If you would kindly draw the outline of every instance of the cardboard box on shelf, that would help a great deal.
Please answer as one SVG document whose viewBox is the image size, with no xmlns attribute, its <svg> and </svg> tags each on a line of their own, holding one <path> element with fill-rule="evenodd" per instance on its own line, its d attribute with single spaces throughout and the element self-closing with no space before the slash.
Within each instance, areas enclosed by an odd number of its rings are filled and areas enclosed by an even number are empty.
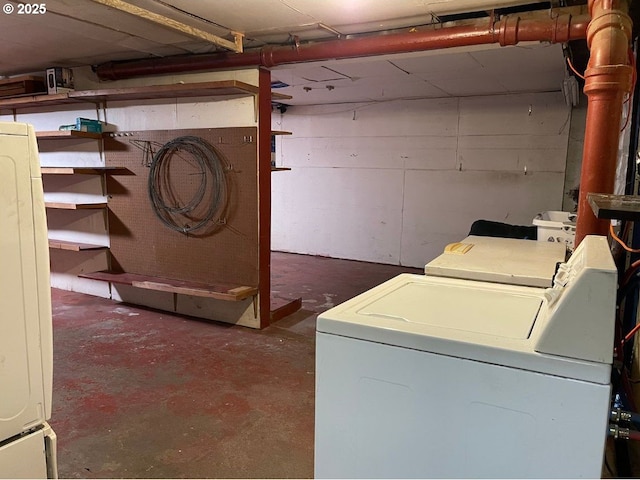
<svg viewBox="0 0 640 480">
<path fill-rule="evenodd" d="M 49 94 L 66 93 L 74 90 L 74 85 L 73 72 L 70 68 L 53 67 L 46 70 L 47 88 L 47 93 Z"/>
</svg>

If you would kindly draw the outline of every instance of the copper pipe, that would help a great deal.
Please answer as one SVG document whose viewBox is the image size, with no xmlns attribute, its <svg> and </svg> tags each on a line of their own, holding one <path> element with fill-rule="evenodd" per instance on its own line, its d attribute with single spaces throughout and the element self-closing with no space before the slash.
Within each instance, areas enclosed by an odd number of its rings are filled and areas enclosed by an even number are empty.
<svg viewBox="0 0 640 480">
<path fill-rule="evenodd" d="M 629 64 L 629 51 L 632 22 L 626 11 L 627 5 L 625 0 L 589 0 L 589 8 L 592 19 L 587 29 L 587 41 L 590 51 L 590 58 L 585 74 L 585 83 L 584 92 L 588 97 L 588 103 L 581 175 L 577 225 L 576 230 L 576 246 L 588 234 L 607 235 L 608 227 L 608 220 L 598 220 L 593 213 L 587 201 L 587 193 L 613 193 L 624 96 L 631 88 L 633 69 Z"/>
<path fill-rule="evenodd" d="M 360 57 L 431 50 L 463 46 L 497 43 L 504 45 L 514 45 L 522 41 L 544 41 L 556 43 L 585 38 L 590 17 L 586 15 L 571 16 L 568 9 L 553 10 L 553 17 L 546 11 L 536 17 L 522 18 L 517 15 L 505 16 L 495 23 L 490 19 L 482 19 L 460 26 L 433 28 L 427 30 L 312 43 L 281 47 L 264 47 L 257 51 L 238 54 L 226 53 L 106 63 L 98 66 L 96 72 L 101 80 L 115 80 L 140 76 L 255 66 L 271 67 L 284 64 L 324 60 Z"/>
</svg>

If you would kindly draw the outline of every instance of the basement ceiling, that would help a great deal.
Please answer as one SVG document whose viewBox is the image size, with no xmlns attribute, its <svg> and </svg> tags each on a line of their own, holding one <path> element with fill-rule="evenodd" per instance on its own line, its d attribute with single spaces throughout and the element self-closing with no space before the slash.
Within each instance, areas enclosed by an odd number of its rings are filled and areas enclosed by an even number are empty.
<svg viewBox="0 0 640 480">
<path fill-rule="evenodd" d="M 532 44 L 506 48 L 484 47 L 479 49 L 430 52 L 392 57 L 291 65 L 276 69 L 272 76 L 290 86 L 279 91 L 294 95 L 293 103 L 299 104 L 506 93 L 524 91 L 559 90 L 566 72 L 561 46 Z M 548 8 L 550 3 L 533 0 L 396 0 L 197 0 L 128 0 L 127 3 L 231 41 L 235 32 L 243 33 L 245 50 L 269 44 L 281 45 L 298 41 L 318 41 L 425 26 L 456 18 L 465 12 L 471 16 L 486 15 L 488 10 L 509 8 L 532 9 Z M 109 61 L 217 52 L 222 50 L 213 44 L 148 20 L 144 15 L 132 15 L 91 0 L 47 0 L 45 13 L 34 14 L 20 13 L 33 10 L 31 2 L 4 0 L 4 13 L 0 15 L 0 77 L 39 72 L 51 66 L 72 67 L 97 64 Z"/>
<path fill-rule="evenodd" d="M 278 92 L 293 96 L 285 103 L 293 105 L 382 101 L 398 99 L 454 97 L 561 90 L 566 76 L 566 67 L 562 45 L 533 43 L 511 47 L 487 46 L 464 49 L 441 50 L 408 55 L 402 55 L 291 65 L 276 68 L 272 73 L 272 79 L 282 82 L 289 87 L 277 88 Z"/>
</svg>

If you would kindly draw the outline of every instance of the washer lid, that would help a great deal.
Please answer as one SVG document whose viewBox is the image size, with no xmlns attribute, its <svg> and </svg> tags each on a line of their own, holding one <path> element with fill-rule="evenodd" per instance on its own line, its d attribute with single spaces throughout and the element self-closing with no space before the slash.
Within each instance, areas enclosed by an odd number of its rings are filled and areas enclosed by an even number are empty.
<svg viewBox="0 0 640 480">
<path fill-rule="evenodd" d="M 458 282 L 440 283 L 410 281 L 399 286 L 394 290 L 368 303 L 357 311 L 358 315 L 375 316 L 405 322 L 502 337 L 523 339 L 528 338 L 542 303 L 542 298 L 515 291 L 505 291 L 493 285 L 475 282 L 464 285 Z M 400 323 L 397 328 L 403 328 Z"/>
<path fill-rule="evenodd" d="M 611 368 L 610 364 L 536 351 L 534 337 L 544 330 L 548 311 L 545 289 L 494 283 L 406 274 L 402 274 L 319 315 L 316 328 L 319 334 L 329 334 L 432 353 L 602 384 L 609 384 Z"/>
</svg>

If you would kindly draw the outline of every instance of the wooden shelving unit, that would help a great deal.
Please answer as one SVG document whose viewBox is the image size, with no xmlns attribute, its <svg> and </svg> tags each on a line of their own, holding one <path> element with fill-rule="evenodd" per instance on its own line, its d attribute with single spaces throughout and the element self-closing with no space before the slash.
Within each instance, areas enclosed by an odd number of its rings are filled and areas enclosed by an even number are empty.
<svg viewBox="0 0 640 480">
<path fill-rule="evenodd" d="M 61 106 L 70 105 L 85 109 L 89 106 L 106 111 L 108 103 L 115 102 L 168 99 L 172 103 L 177 99 L 203 99 L 208 102 L 221 101 L 236 98 L 252 99 L 256 123 L 262 125 L 258 130 L 270 129 L 261 121 L 259 113 L 269 113 L 269 102 L 264 93 L 269 91 L 268 75 L 259 71 L 259 87 L 235 80 L 120 88 L 103 88 L 50 95 L 46 94 L 26 95 L 0 99 L 0 113 L 16 116 L 18 110 L 55 111 Z M 117 284 L 123 284 L 142 289 L 171 293 L 174 298 L 174 310 L 177 310 L 177 295 L 186 295 L 235 302 L 243 301 L 248 303 L 237 305 L 239 311 L 229 313 L 230 321 L 251 327 L 264 326 L 269 323 L 269 292 L 259 291 L 257 284 L 262 285 L 263 279 L 268 277 L 268 264 L 264 263 L 264 253 L 261 249 L 259 253 L 260 281 L 244 280 L 253 286 L 208 284 L 208 276 L 200 277 L 206 284 L 109 271 L 78 275 L 81 277 Z M 75 146 L 81 140 L 102 142 L 107 135 L 74 131 L 41 131 L 36 135 L 41 147 L 61 153 L 67 150 L 75 152 Z M 103 194 L 105 194 L 106 178 L 110 175 L 132 175 L 132 171 L 122 168 L 60 166 L 56 167 L 41 167 L 42 176 L 83 174 L 103 176 Z M 53 255 L 63 253 L 59 250 L 71 252 L 94 251 L 99 259 L 106 255 L 106 265 L 97 268 L 109 269 L 111 264 L 109 248 L 105 246 L 52 238 L 49 243 Z M 86 201 L 87 197 L 81 198 L 71 195 L 58 197 L 61 201 L 44 203 L 47 209 L 76 210 L 98 209 L 104 212 L 105 228 L 108 233 L 107 203 L 103 197 L 89 200 L 102 203 L 73 203 Z M 295 302 L 280 302 L 275 306 L 271 321 L 300 307 L 301 303 L 300 299 Z M 47 182 L 51 189 L 66 190 L 67 179 L 48 177 Z M 65 222 L 66 213 L 49 211 L 48 215 L 56 221 Z M 293 97 L 275 92 L 270 92 L 271 99 L 277 101 L 287 100 Z M 68 236 L 73 240 L 75 236 L 79 240 L 91 239 L 78 230 L 78 235 Z M 275 130 L 271 135 L 291 135 L 291 132 Z M 104 161 L 104 146 L 100 144 L 99 154 Z M 291 170 L 286 167 L 274 167 L 272 171 Z M 94 228 L 85 224 L 79 224 L 77 229 Z M 260 218 L 268 218 L 268 212 L 260 211 Z M 266 179 L 260 186 L 259 191 L 265 192 Z M 60 154 L 60 163 L 65 164 L 64 156 Z M 56 237 L 55 227 L 50 234 Z M 227 315 L 225 306 L 220 311 Z M 75 158 L 68 161 L 76 164 Z M 96 179 L 89 179 L 91 184 Z"/>
<path fill-rule="evenodd" d="M 53 202 L 45 202 L 45 207 L 55 209 L 75 210 L 84 209 L 103 209 L 107 207 L 107 203 L 75 203 Z"/>
<path fill-rule="evenodd" d="M 107 250 L 109 247 L 97 245 L 82 243 L 60 240 L 49 239 L 49 248 L 54 249 L 58 249 L 70 251 L 75 251 L 100 250 Z"/>
<path fill-rule="evenodd" d="M 102 139 L 102 133 L 86 132 L 82 131 L 70 130 L 66 130 L 64 131 L 44 131 L 36 132 L 36 138 L 40 140 L 40 139 L 47 140 L 66 139 L 75 138 L 98 139 Z"/>
<path fill-rule="evenodd" d="M 273 135 L 292 135 L 292 132 L 284 131 L 272 130 L 271 133 Z"/>
<path fill-rule="evenodd" d="M 292 169 L 289 167 L 271 167 L 271 171 L 273 172 L 282 171 L 288 171 Z"/>
</svg>

